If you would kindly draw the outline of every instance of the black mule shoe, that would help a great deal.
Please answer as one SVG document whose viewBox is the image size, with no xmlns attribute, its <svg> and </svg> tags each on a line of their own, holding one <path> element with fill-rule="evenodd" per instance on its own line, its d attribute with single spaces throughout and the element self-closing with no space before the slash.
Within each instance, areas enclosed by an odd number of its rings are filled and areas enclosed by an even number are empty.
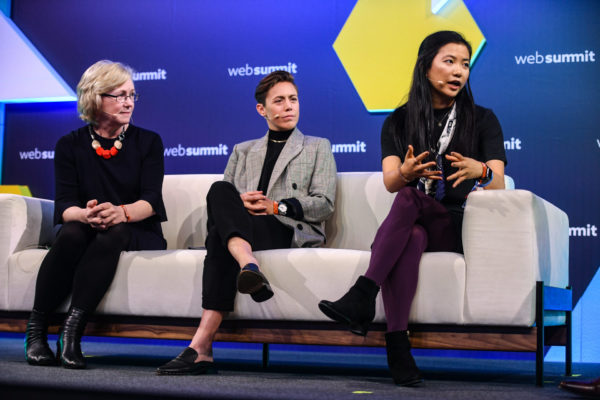
<svg viewBox="0 0 600 400">
<path fill-rule="evenodd" d="M 259 270 L 258 265 L 250 263 L 245 266 L 241 270 L 237 280 L 237 288 L 240 293 L 250 294 L 254 301 L 259 302 L 265 301 L 271 298 L 274 294 L 268 281 L 264 275 Z"/>
<path fill-rule="evenodd" d="M 195 363 L 198 354 L 194 349 L 187 347 L 175 358 L 162 366 L 158 367 L 156 371 L 157 375 L 199 375 L 217 372 L 214 366 L 214 362 L 206 361 Z"/>
<path fill-rule="evenodd" d="M 589 381 L 581 381 L 565 380 L 560 383 L 559 388 L 570 392 L 586 398 L 595 399 L 600 399 L 600 378 Z"/>
<path fill-rule="evenodd" d="M 47 339 L 48 319 L 47 314 L 33 309 L 27 324 L 25 340 L 25 351 L 26 361 L 31 365 L 48 366 L 57 365 L 56 359 L 48 344 Z"/>
<path fill-rule="evenodd" d="M 71 369 L 82 369 L 86 368 L 86 363 L 82 353 L 80 343 L 87 321 L 87 317 L 86 312 L 73 306 L 69 311 L 62 328 L 57 343 L 57 358 L 63 367 Z"/>
<path fill-rule="evenodd" d="M 375 299 L 380 289 L 375 282 L 361 275 L 356 282 L 345 295 L 335 302 L 324 300 L 320 301 L 318 305 L 320 310 L 327 316 L 333 320 L 347 325 L 352 333 L 363 336 L 367 334 L 369 326 L 375 315 Z"/>
</svg>

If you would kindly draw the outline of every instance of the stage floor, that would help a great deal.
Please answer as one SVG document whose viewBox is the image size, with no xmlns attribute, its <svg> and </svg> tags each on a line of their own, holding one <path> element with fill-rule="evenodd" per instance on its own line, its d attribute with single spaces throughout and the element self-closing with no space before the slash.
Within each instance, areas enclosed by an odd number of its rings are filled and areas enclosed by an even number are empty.
<svg viewBox="0 0 600 400">
<path fill-rule="evenodd" d="M 423 399 L 523 399 L 574 398 L 556 387 L 563 378 L 564 365 L 560 363 L 545 363 L 545 387 L 534 387 L 534 361 L 529 354 L 470 352 L 449 352 L 415 351 L 417 363 L 427 379 L 419 388 L 402 388 L 394 386 L 387 370 L 385 349 L 305 346 L 271 346 L 270 363 L 265 370 L 262 365 L 262 346 L 231 343 L 216 343 L 214 354 L 219 372 L 215 375 L 174 377 L 155 375 L 155 368 L 173 358 L 186 346 L 187 342 L 98 338 L 86 338 L 82 345 L 88 361 L 88 370 L 69 370 L 59 367 L 30 367 L 24 360 L 23 335 L 0 333 L 0 399 L 18 398 L 71 399 L 146 399 L 189 398 L 216 399 Z M 578 379 L 592 378 L 600 374 L 600 364 L 574 364 L 574 373 L 580 375 Z M 54 348 L 56 336 L 50 335 L 50 344 Z"/>
</svg>

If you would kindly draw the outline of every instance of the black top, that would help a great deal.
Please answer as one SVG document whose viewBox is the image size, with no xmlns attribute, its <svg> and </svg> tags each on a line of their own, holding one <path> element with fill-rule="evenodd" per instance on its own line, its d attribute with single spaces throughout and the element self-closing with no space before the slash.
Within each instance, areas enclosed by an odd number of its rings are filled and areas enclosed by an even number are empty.
<svg viewBox="0 0 600 400">
<path fill-rule="evenodd" d="M 268 189 L 269 182 L 276 162 L 288 139 L 294 130 L 294 129 L 283 131 L 274 131 L 269 128 L 268 137 L 267 151 L 266 153 L 257 190 L 259 190 L 266 194 Z M 286 204 L 288 208 L 286 216 L 299 220 L 303 220 L 303 211 L 302 206 L 296 198 L 289 198 L 287 199 L 282 199 L 278 202 Z"/>
<path fill-rule="evenodd" d="M 268 185 L 276 162 L 289 137 L 294 129 L 284 131 L 277 131 L 269 130 L 268 135 L 268 139 L 267 150 L 257 190 L 262 191 L 264 195 L 267 193 Z"/>
<path fill-rule="evenodd" d="M 74 206 L 85 208 L 88 200 L 97 199 L 98 203 L 109 202 L 115 205 L 134 203 L 139 200 L 146 200 L 152 207 L 156 215 L 130 225 L 139 229 L 152 231 L 162 236 L 160 222 L 168 220 L 162 197 L 162 185 L 164 174 L 164 154 L 162 140 L 158 134 L 129 124 L 122 142 L 123 146 L 116 156 L 108 159 L 98 156 L 93 148 L 88 126 L 84 126 L 60 138 L 56 144 L 55 153 L 55 205 L 54 224 L 62 224 L 62 213 L 68 208 Z M 115 140 L 101 137 L 92 130 L 94 137 L 104 149 L 111 149 Z"/>
<path fill-rule="evenodd" d="M 494 113 L 489 109 L 476 105 L 475 116 L 475 128 L 477 133 L 479 145 L 475 154 L 462 154 L 466 156 L 484 162 L 494 159 L 500 160 L 507 163 L 504 147 L 504 141 L 501 127 Z M 399 135 L 403 135 L 406 112 L 406 106 L 402 106 L 387 117 L 383 125 L 381 135 L 382 159 L 390 155 L 398 156 L 402 161 L 408 148 L 400 148 L 399 141 L 395 140 L 391 125 L 393 119 Z M 452 188 L 453 181 L 446 181 L 445 188 L 445 195 L 440 202 L 447 207 L 456 210 L 462 209 L 466 197 L 471 191 L 476 182 L 472 179 L 465 181 L 456 187 Z M 449 108 L 434 111 L 434 117 L 435 121 L 434 132 L 431 142 L 435 144 L 444 128 Z M 443 156 L 442 166 L 443 174 L 446 177 L 454 173 L 457 169 L 450 166 L 451 162 L 447 160 Z M 414 180 L 408 185 L 416 187 L 418 180 Z M 455 136 L 447 149 L 452 149 Z M 442 121 L 441 127 L 436 123 Z"/>
</svg>

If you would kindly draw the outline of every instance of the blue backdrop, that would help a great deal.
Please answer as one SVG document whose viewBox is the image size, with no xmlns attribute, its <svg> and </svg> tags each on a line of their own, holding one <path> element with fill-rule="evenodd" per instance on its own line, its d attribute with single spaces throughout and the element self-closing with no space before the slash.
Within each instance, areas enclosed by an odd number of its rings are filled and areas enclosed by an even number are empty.
<svg viewBox="0 0 600 400">
<path fill-rule="evenodd" d="M 131 65 L 136 71 L 136 89 L 142 94 L 134 114 L 134 123 L 159 132 L 164 140 L 166 173 L 222 173 L 234 143 L 264 135 L 267 125 L 256 113 L 253 92 L 258 81 L 267 68 L 284 66 L 295 75 L 300 89 L 301 109 L 300 127 L 306 134 L 328 137 L 336 148 L 335 156 L 339 171 L 371 171 L 380 169 L 379 134 L 385 115 L 368 113 L 332 46 L 357 0 L 311 0 L 295 1 L 265 0 L 182 1 L 168 0 L 110 0 L 96 1 L 64 0 L 58 3 L 41 0 L 13 0 L 11 18 L 73 90 L 86 67 L 104 57 Z M 597 173 L 600 168 L 600 115 L 596 102 L 600 88 L 597 55 L 600 51 L 600 2 L 593 0 L 507 0 L 500 2 L 467 0 L 463 1 L 487 40 L 473 69 L 471 81 L 476 103 L 493 109 L 503 126 L 508 160 L 507 174 L 515 178 L 516 187 L 532 191 L 568 212 L 571 227 L 570 274 L 576 302 L 581 300 L 598 269 L 600 254 L 598 242 L 599 194 Z M 53 198 L 53 147 L 58 138 L 82 124 L 77 118 L 75 102 L 43 104 L 6 104 L 2 184 L 28 184 L 35 196 Z M 600 325 L 596 304 L 580 310 L 582 319 Z M 592 360 L 600 361 L 600 349 L 595 345 Z M 588 340 L 584 328 L 574 340 Z M 576 351 L 574 356 L 589 360 L 589 354 Z M 599 284 L 586 295 L 600 292 Z"/>
</svg>

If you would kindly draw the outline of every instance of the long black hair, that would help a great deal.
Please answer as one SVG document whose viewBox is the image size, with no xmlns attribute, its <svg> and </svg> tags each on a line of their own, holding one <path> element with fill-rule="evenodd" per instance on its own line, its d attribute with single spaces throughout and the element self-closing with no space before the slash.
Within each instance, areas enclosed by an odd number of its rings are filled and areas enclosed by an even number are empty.
<svg viewBox="0 0 600 400">
<path fill-rule="evenodd" d="M 412 82 L 406 107 L 406 114 L 404 126 L 404 134 L 400 136 L 398 127 L 393 127 L 395 139 L 402 149 L 407 149 L 409 144 L 413 145 L 416 154 L 429 150 L 430 142 L 434 128 L 434 117 L 431 92 L 431 84 L 427 77 L 428 72 L 431 67 L 433 60 L 443 46 L 450 43 L 455 43 L 465 45 L 471 58 L 472 52 L 471 46 L 460 33 L 452 31 L 439 31 L 426 37 L 421 44 L 418 51 L 418 57 L 414 68 Z M 457 110 L 457 126 L 448 150 L 461 152 L 467 155 L 473 153 L 477 147 L 475 131 L 475 105 L 470 86 L 469 79 L 455 98 Z"/>
</svg>

